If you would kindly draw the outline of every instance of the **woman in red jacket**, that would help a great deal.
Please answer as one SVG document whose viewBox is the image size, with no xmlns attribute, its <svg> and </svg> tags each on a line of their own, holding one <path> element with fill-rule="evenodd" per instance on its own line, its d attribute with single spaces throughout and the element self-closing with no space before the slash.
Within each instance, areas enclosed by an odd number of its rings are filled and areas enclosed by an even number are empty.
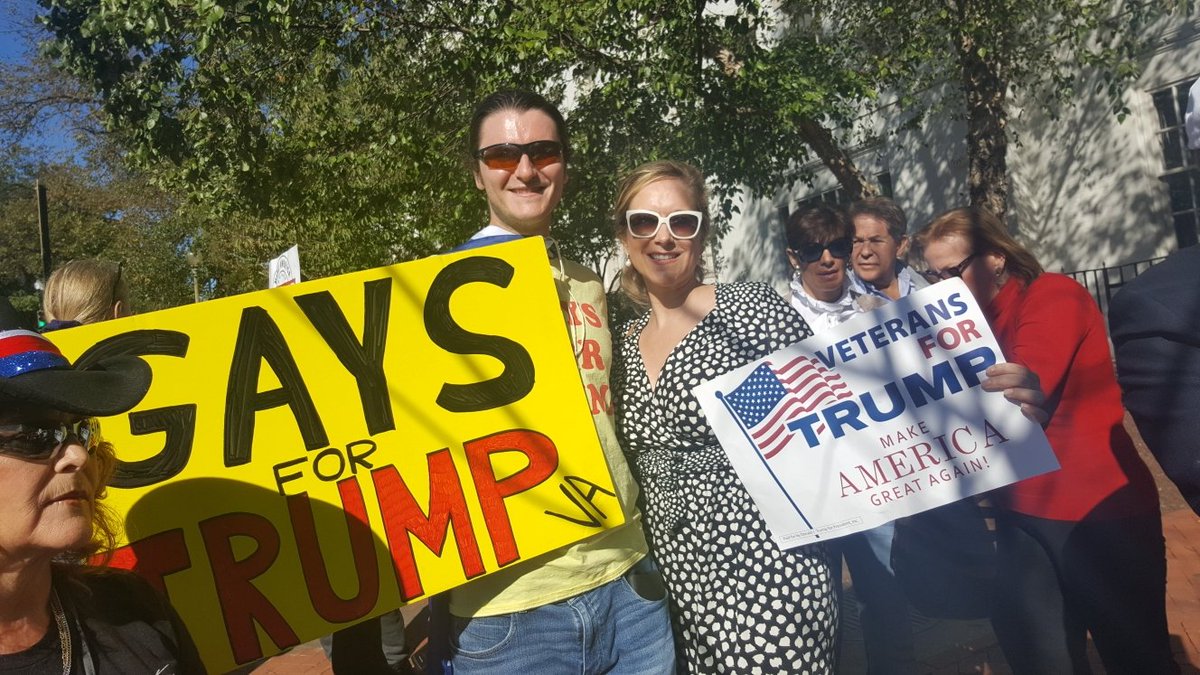
<svg viewBox="0 0 1200 675">
<path fill-rule="evenodd" d="M 1044 429 L 1062 467 L 1057 471 L 1025 480 L 994 492 L 1000 510 L 997 519 L 998 576 L 992 606 L 992 622 L 1006 657 L 1015 673 L 1087 673 L 1086 642 L 1089 631 L 1108 673 L 1179 673 L 1171 653 L 1165 614 L 1165 552 L 1157 493 L 1153 480 L 1122 424 L 1124 415 L 1101 313 L 1085 288 L 1066 276 L 1044 272 L 1034 256 L 1015 241 L 996 217 L 981 209 L 965 208 L 943 213 L 917 235 L 932 280 L 961 277 L 983 309 L 1008 359 L 1026 366 L 1039 376 L 1051 417 Z"/>
</svg>

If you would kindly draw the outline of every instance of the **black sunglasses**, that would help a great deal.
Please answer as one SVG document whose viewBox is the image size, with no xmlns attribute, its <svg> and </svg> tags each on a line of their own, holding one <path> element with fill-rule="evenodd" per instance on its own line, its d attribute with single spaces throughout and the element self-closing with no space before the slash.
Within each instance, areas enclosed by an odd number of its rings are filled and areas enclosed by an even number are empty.
<svg viewBox="0 0 1200 675">
<path fill-rule="evenodd" d="M 562 161 L 563 157 L 563 150 L 562 145 L 559 141 L 542 140 L 523 144 L 509 143 L 504 143 L 487 146 L 476 151 L 476 157 L 484 163 L 490 169 L 498 170 L 513 171 L 519 166 L 522 156 L 528 156 L 533 166 L 540 169 Z"/>
<path fill-rule="evenodd" d="M 835 258 L 848 259 L 852 253 L 853 245 L 852 239 L 848 237 L 842 237 L 823 244 L 814 242 L 802 244 L 798 249 L 789 249 L 802 263 L 811 263 L 820 259 L 826 249 Z"/>
<path fill-rule="evenodd" d="M 956 265 L 940 270 L 926 270 L 921 274 L 929 281 L 934 282 L 961 277 L 966 269 L 977 256 L 975 253 L 969 255 Z"/>
<path fill-rule="evenodd" d="M 99 421 L 91 417 L 54 427 L 45 427 L 21 424 L 0 424 L 0 454 L 27 460 L 44 460 L 49 458 L 71 437 L 77 438 L 89 454 L 93 453 L 101 441 Z"/>
</svg>

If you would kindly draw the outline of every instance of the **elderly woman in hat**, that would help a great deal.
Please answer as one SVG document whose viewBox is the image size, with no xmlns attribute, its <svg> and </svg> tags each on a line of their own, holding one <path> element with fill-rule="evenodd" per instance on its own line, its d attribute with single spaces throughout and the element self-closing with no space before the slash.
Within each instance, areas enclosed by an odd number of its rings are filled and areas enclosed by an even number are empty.
<svg viewBox="0 0 1200 675">
<path fill-rule="evenodd" d="M 116 462 L 111 444 L 102 440 L 95 417 L 123 413 L 138 403 L 149 388 L 150 372 L 145 362 L 133 357 L 113 357 L 86 369 L 74 369 L 51 342 L 30 330 L 4 330 L 4 315 L 12 316 L 11 307 L 0 306 L 0 673 L 56 674 L 152 673 L 161 674 L 203 672 L 196 650 L 178 617 L 159 594 L 133 573 L 83 565 L 80 561 L 112 545 L 112 527 L 100 499 Z"/>
</svg>

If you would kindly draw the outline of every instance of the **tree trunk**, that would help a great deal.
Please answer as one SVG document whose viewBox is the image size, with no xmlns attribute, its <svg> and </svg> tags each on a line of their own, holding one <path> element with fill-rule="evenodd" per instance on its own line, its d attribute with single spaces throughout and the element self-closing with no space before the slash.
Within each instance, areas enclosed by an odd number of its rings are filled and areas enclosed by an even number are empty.
<svg viewBox="0 0 1200 675">
<path fill-rule="evenodd" d="M 959 41 L 959 59 L 963 75 L 962 84 L 965 96 L 967 121 L 968 186 L 971 206 L 987 209 L 1003 221 L 1006 213 L 1010 183 L 1007 171 L 1007 118 L 1005 105 L 1007 90 L 1007 82 L 994 60 L 980 55 L 980 46 L 971 35 L 962 35 Z"/>
<path fill-rule="evenodd" d="M 844 151 L 828 129 L 812 118 L 801 115 L 796 120 L 802 136 L 807 144 L 824 164 L 834 175 L 851 200 L 857 200 L 867 196 L 879 196 L 879 188 L 860 171 L 853 161 Z M 741 71 L 743 64 L 730 49 L 722 47 L 714 50 L 709 56 L 721 64 L 726 75 L 734 76 Z M 705 5 L 703 0 L 696 0 L 698 9 Z"/>
<path fill-rule="evenodd" d="M 835 177 L 851 199 L 856 200 L 866 196 L 876 196 L 880 193 L 878 187 L 866 177 L 836 141 L 828 130 L 818 122 L 808 117 L 801 117 L 798 121 L 804 139 Z"/>
</svg>

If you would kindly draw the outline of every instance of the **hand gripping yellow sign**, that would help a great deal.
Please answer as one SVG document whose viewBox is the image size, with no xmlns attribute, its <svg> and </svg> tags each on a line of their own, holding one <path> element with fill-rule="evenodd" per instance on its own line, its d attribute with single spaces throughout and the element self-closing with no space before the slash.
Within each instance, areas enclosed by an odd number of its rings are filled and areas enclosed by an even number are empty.
<svg viewBox="0 0 1200 675">
<path fill-rule="evenodd" d="M 115 564 L 133 568 L 169 593 L 211 669 L 221 671 L 520 562 L 623 523 L 564 320 L 572 315 L 557 293 L 542 240 L 526 240 L 51 333 L 67 357 L 84 363 L 115 354 L 137 354 L 153 367 L 153 383 L 144 401 L 127 415 L 103 420 L 104 436 L 115 444 L 120 463 L 106 499 L 125 526 Z"/>
</svg>

